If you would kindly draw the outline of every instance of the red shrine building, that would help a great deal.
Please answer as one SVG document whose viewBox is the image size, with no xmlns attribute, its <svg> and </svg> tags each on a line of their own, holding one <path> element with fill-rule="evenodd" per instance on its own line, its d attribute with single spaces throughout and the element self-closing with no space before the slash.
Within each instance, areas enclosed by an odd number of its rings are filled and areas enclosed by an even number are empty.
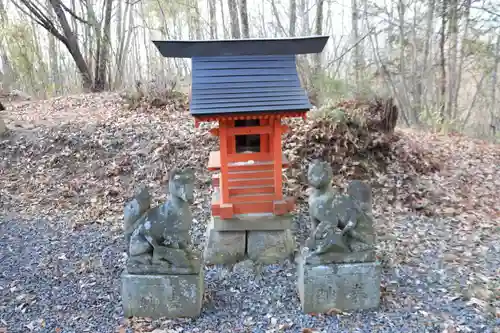
<svg viewBox="0 0 500 333">
<path fill-rule="evenodd" d="M 214 172 L 212 180 L 214 191 L 211 207 L 213 216 L 223 220 L 253 215 L 268 215 L 279 216 L 291 212 L 294 208 L 294 199 L 283 196 L 282 170 L 288 166 L 288 162 L 282 151 L 282 134 L 289 130 L 286 126 L 282 124 L 282 119 L 293 117 L 305 117 L 311 106 L 305 91 L 301 86 L 296 67 L 296 54 L 321 53 L 328 39 L 328 35 L 299 38 L 267 39 L 210 40 L 204 41 L 153 41 L 164 57 L 192 58 L 192 84 L 190 110 L 197 127 L 202 122 L 217 122 L 218 127 L 211 130 L 212 134 L 218 137 L 220 145 L 219 150 L 210 152 L 207 169 Z"/>
</svg>

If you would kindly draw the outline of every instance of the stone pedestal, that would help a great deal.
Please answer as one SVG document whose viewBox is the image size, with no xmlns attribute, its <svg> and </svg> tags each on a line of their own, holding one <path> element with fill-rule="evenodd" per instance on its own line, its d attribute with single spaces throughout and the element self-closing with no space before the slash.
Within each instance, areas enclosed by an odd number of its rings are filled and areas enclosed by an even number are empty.
<svg viewBox="0 0 500 333">
<path fill-rule="evenodd" d="M 3 135 L 6 131 L 7 133 L 7 128 L 2 118 L 0 116 L 0 135 Z"/>
<path fill-rule="evenodd" d="M 333 308 L 346 311 L 368 309 L 379 307 L 380 297 L 380 290 L 381 270 L 379 262 L 373 262 L 315 265 L 305 264 L 303 258 L 298 258 L 298 289 L 302 310 L 307 313 L 324 313 Z"/>
<path fill-rule="evenodd" d="M 275 216 L 271 214 L 249 214 L 245 215 L 239 215 L 232 219 L 224 220 L 214 216 L 207 227 L 205 248 L 203 256 L 205 264 L 233 264 L 248 258 L 256 262 L 263 264 L 272 264 L 277 263 L 287 258 L 293 253 L 295 246 L 295 240 L 291 230 L 292 220 L 292 215 Z"/>
<path fill-rule="evenodd" d="M 255 262 L 263 264 L 272 264 L 277 263 L 289 257 L 293 253 L 295 246 L 295 239 L 290 229 L 284 230 L 262 231 L 247 231 L 247 254 L 248 258 Z"/>
<path fill-rule="evenodd" d="M 168 318 L 187 317 L 197 317 L 201 312 L 204 290 L 204 286 L 203 269 L 200 273 L 192 275 L 135 275 L 124 272 L 121 277 L 122 283 L 122 302 L 125 317 L 146 317 L 157 318 L 164 317 Z"/>
<path fill-rule="evenodd" d="M 208 265 L 221 264 L 233 264 L 245 259 L 246 241 L 246 231 L 224 231 L 216 230 L 213 218 L 207 226 L 205 241 L 205 247 L 203 255 L 204 263 Z"/>
</svg>

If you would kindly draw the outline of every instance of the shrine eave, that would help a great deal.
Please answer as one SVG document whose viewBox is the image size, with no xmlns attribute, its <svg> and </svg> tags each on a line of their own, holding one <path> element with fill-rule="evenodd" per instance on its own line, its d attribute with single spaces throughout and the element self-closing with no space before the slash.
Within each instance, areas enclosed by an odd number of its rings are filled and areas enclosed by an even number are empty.
<svg viewBox="0 0 500 333">
<path fill-rule="evenodd" d="M 256 113 L 234 114 L 222 114 L 200 115 L 193 115 L 195 122 L 197 128 L 201 122 L 210 122 L 224 120 L 242 120 L 261 119 L 284 118 L 296 118 L 300 117 L 305 119 L 307 114 L 308 110 L 297 110 L 293 111 L 270 112 L 260 113 Z"/>
<path fill-rule="evenodd" d="M 163 57 L 180 58 L 206 57 L 219 56 L 240 56 L 291 55 L 317 53 L 322 52 L 330 36 L 309 36 L 307 37 L 279 38 L 253 39 L 207 40 L 154 40 L 153 42 Z"/>
</svg>

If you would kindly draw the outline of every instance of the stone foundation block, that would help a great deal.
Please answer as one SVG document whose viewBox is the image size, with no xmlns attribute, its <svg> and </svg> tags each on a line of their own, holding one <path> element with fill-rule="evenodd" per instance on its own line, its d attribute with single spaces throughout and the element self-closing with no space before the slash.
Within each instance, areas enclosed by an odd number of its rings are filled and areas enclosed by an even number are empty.
<svg viewBox="0 0 500 333">
<path fill-rule="evenodd" d="M 3 135 L 6 131 L 7 133 L 7 128 L 2 118 L 0 116 L 0 135 Z"/>
<path fill-rule="evenodd" d="M 246 237 L 246 231 L 219 231 L 214 229 L 213 218 L 207 227 L 205 242 L 205 247 L 203 255 L 204 263 L 208 265 L 217 264 L 234 264 L 245 258 Z"/>
<path fill-rule="evenodd" d="M 124 272 L 121 277 L 122 283 L 122 299 L 124 314 L 125 317 L 146 317 L 157 318 L 164 317 L 168 318 L 187 317 L 197 317 L 201 312 L 204 290 L 204 286 L 203 269 L 199 274 L 191 275 L 134 275 Z"/>
<path fill-rule="evenodd" d="M 380 296 L 381 266 L 379 262 L 356 263 L 342 264 L 314 265 L 304 264 L 303 258 L 299 258 L 298 263 L 298 289 L 302 310 L 307 313 L 324 313 L 333 308 L 346 311 L 351 310 L 358 310 L 375 308 L 379 306 Z"/>
<path fill-rule="evenodd" d="M 248 258 L 255 262 L 263 264 L 271 264 L 278 263 L 283 260 L 290 257 L 293 254 L 295 246 L 295 240 L 292 232 L 289 228 L 285 230 L 261 231 L 247 231 L 247 252 Z"/>
</svg>

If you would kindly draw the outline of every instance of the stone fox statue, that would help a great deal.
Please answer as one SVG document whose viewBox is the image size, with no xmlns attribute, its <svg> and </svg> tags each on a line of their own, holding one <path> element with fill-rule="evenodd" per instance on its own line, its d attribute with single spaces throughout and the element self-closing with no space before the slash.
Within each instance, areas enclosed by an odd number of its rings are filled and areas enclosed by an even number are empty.
<svg viewBox="0 0 500 333">
<path fill-rule="evenodd" d="M 166 202 L 150 209 L 150 197 L 145 188 L 125 207 L 125 235 L 128 245 L 129 261 L 128 265 L 129 273 L 133 270 L 138 270 L 142 267 L 149 272 L 152 266 L 163 272 L 178 269 L 188 270 L 193 268 L 191 246 L 191 239 L 189 235 L 189 231 L 192 221 L 192 217 L 189 205 L 194 201 L 194 174 L 192 170 L 175 169 L 170 173 L 168 186 L 170 197 Z"/>
<path fill-rule="evenodd" d="M 308 181 L 313 193 L 309 196 L 309 209 L 312 225 L 312 232 L 306 244 L 315 254 L 321 254 L 329 252 L 347 252 L 366 251 L 373 248 L 374 242 L 373 224 L 370 211 L 371 193 L 369 186 L 359 181 L 354 181 L 350 183 L 347 195 L 342 195 L 334 191 L 331 185 L 333 174 L 331 167 L 328 163 L 316 160 L 308 167 Z"/>
</svg>

